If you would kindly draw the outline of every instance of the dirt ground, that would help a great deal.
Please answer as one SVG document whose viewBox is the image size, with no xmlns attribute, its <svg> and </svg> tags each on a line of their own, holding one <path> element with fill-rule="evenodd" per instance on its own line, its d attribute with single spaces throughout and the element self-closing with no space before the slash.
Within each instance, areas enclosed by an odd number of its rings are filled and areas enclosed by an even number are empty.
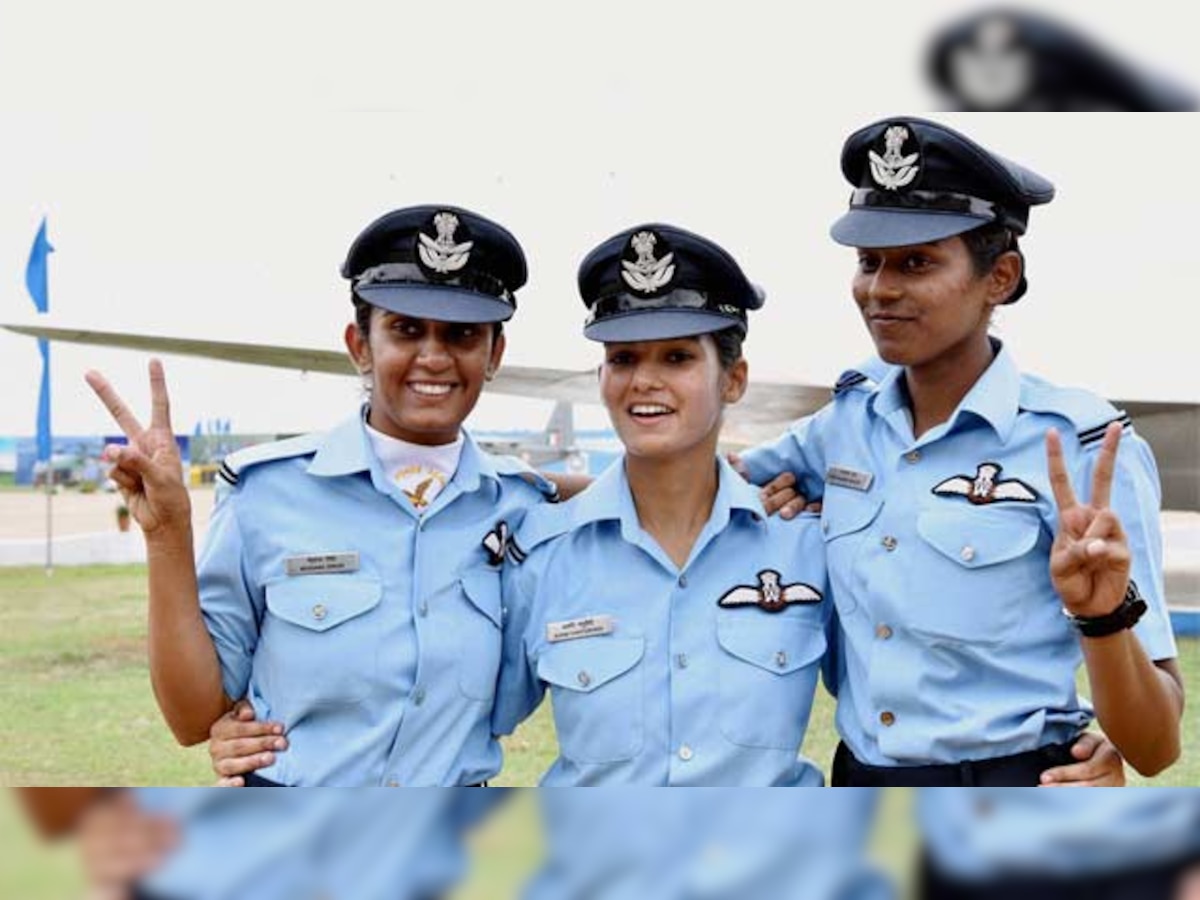
<svg viewBox="0 0 1200 900">
<path fill-rule="evenodd" d="M 116 510 L 121 504 L 120 494 L 98 492 L 90 494 L 83 494 L 73 490 L 61 489 L 52 500 L 53 532 L 55 537 L 117 530 Z M 46 494 L 32 490 L 10 489 L 0 492 L 0 540 L 24 540 L 44 538 L 46 531 Z M 210 487 L 191 489 L 193 523 L 197 533 L 205 531 L 214 501 L 214 490 Z"/>
</svg>

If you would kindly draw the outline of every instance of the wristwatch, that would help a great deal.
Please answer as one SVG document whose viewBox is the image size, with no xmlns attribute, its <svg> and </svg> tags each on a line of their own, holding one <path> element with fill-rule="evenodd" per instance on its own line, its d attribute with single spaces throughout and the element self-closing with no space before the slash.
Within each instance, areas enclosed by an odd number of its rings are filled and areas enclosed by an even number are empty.
<svg viewBox="0 0 1200 900">
<path fill-rule="evenodd" d="M 1107 636 L 1133 627 L 1147 611 L 1147 604 L 1140 594 L 1135 582 L 1131 578 L 1121 604 L 1112 612 L 1103 616 L 1089 617 L 1073 615 L 1067 612 L 1068 617 L 1084 637 L 1098 638 Z"/>
</svg>

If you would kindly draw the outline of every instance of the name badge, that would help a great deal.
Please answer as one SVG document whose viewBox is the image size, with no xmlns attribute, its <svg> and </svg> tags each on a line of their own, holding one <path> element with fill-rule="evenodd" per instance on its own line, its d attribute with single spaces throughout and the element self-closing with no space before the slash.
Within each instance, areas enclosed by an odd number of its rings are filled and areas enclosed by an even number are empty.
<svg viewBox="0 0 1200 900">
<path fill-rule="evenodd" d="M 611 615 L 596 615 L 577 619 L 548 623 L 546 627 L 547 640 L 552 643 L 607 634 L 614 632 L 615 622 Z"/>
<path fill-rule="evenodd" d="M 355 551 L 348 552 L 322 553 L 289 557 L 285 559 L 285 568 L 287 576 L 327 573 L 352 572 L 358 571 L 360 564 L 359 552 Z"/>
<path fill-rule="evenodd" d="M 825 475 L 825 482 L 829 485 L 834 485 L 864 492 L 869 489 L 873 481 L 873 473 L 864 472 L 840 466 L 830 466 Z"/>
</svg>

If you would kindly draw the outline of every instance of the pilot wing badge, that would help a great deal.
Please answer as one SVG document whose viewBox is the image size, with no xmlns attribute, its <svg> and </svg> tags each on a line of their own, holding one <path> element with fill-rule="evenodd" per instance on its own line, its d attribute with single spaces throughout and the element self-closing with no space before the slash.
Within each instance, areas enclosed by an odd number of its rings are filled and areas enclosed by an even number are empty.
<svg viewBox="0 0 1200 900">
<path fill-rule="evenodd" d="M 958 496 L 963 497 L 974 505 L 985 505 L 1001 501 L 1034 502 L 1039 498 L 1036 491 L 1029 485 L 1017 479 L 1001 479 L 999 476 L 1002 469 L 1001 465 L 991 462 L 978 464 L 975 478 L 964 475 L 959 475 L 946 479 L 931 489 L 935 495 L 951 497 Z"/>
<path fill-rule="evenodd" d="M 872 177 L 879 186 L 887 190 L 895 191 L 912 183 L 921 168 L 917 164 L 920 155 L 919 151 L 906 155 L 901 154 L 903 146 L 910 136 L 908 129 L 900 125 L 893 125 L 887 129 L 884 136 L 885 148 L 882 155 L 872 150 L 868 151 L 868 155 Z"/>
<path fill-rule="evenodd" d="M 755 586 L 739 586 L 732 589 L 718 600 L 718 605 L 725 608 L 756 607 L 766 612 L 775 613 L 782 611 L 787 605 L 819 603 L 824 597 L 816 588 L 801 582 L 785 585 L 781 583 L 781 574 L 773 570 L 765 570 L 758 573 L 759 584 Z"/>
</svg>

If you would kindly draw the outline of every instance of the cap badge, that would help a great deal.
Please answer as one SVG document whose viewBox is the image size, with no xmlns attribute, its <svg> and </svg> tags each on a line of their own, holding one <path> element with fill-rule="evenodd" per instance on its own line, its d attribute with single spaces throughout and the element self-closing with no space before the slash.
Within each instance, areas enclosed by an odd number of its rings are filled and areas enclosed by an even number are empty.
<svg viewBox="0 0 1200 900">
<path fill-rule="evenodd" d="M 919 151 L 903 157 L 900 151 L 910 135 L 908 130 L 905 126 L 894 125 L 887 129 L 884 136 L 885 144 L 885 153 L 881 156 L 872 150 L 868 151 L 871 173 L 876 183 L 885 189 L 894 191 L 911 184 L 921 167 L 916 164 L 919 158 Z"/>
<path fill-rule="evenodd" d="M 660 259 L 654 258 L 654 248 L 658 241 L 657 235 L 649 231 L 641 231 L 632 236 L 629 247 L 636 253 L 636 260 L 622 260 L 622 278 L 633 289 L 643 293 L 650 294 L 662 289 L 669 284 L 675 273 L 675 266 L 673 262 L 673 252 L 668 252 Z"/>
<path fill-rule="evenodd" d="M 755 606 L 764 611 L 774 613 L 781 611 L 788 605 L 794 604 L 819 603 L 822 599 L 822 595 L 816 588 L 802 582 L 786 585 L 781 584 L 781 574 L 773 570 L 762 570 L 758 575 L 759 584 L 755 586 L 739 586 L 732 589 L 717 601 L 720 607 L 740 607 Z"/>
<path fill-rule="evenodd" d="M 932 488 L 934 495 L 965 497 L 972 505 L 985 505 L 1001 501 L 1034 502 L 1038 499 L 1037 493 L 1032 487 L 1018 479 L 1001 479 L 999 475 L 1003 467 L 997 463 L 986 462 L 978 465 L 976 476 L 959 475 L 946 479 Z"/>
<path fill-rule="evenodd" d="M 433 223 L 437 233 L 436 238 L 432 238 L 423 232 L 419 234 L 418 254 L 420 259 L 429 269 L 441 274 L 446 274 L 460 270 L 467 264 L 473 241 L 455 243 L 454 236 L 459 226 L 459 218 L 452 213 L 443 211 L 436 214 L 433 218 Z"/>
</svg>

